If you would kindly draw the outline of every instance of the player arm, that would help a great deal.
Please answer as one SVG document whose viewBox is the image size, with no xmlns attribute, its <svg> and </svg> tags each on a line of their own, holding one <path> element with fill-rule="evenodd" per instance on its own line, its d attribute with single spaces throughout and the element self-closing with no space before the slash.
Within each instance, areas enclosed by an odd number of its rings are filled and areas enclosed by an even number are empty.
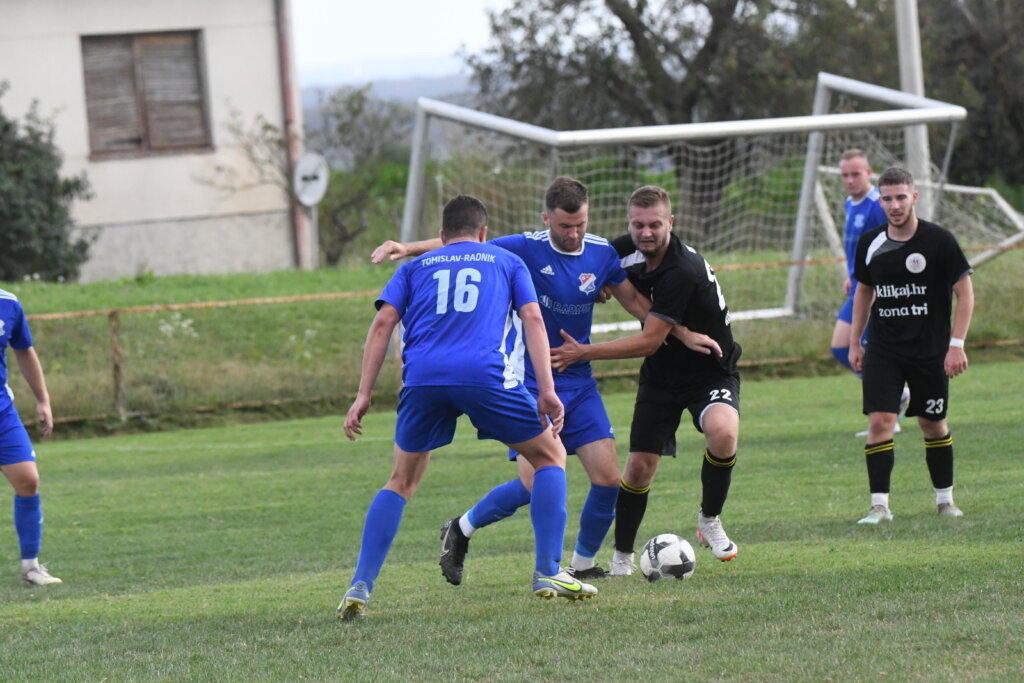
<svg viewBox="0 0 1024 683">
<path fill-rule="evenodd" d="M 387 354 L 388 345 L 392 334 L 400 319 L 400 315 L 395 307 L 387 303 L 383 303 L 377 313 L 369 329 L 364 348 L 360 380 L 355 399 L 347 414 L 344 429 L 349 440 L 355 440 L 355 435 L 362 433 L 361 419 L 370 408 L 372 392 Z"/>
<path fill-rule="evenodd" d="M 540 307 L 537 302 L 527 302 L 516 311 L 521 321 L 527 351 L 533 365 L 538 394 L 537 399 L 538 409 L 541 425 L 546 426 L 549 418 L 555 437 L 560 432 L 564 421 L 564 409 L 555 391 L 551 365 L 549 361 L 550 346 Z"/>
<path fill-rule="evenodd" d="M 860 341 L 868 321 L 871 303 L 874 297 L 875 288 L 861 283 L 857 287 L 854 297 L 849 345 L 849 357 L 853 370 L 859 373 L 862 369 L 863 351 Z"/>
<path fill-rule="evenodd" d="M 673 327 L 672 323 L 654 315 L 648 315 L 642 331 L 638 334 L 599 344 L 580 344 L 570 335 L 563 330 L 559 331 L 566 343 L 551 350 L 552 365 L 556 370 L 561 371 L 576 362 L 584 360 L 590 361 L 622 358 L 645 357 L 654 353 L 666 339 Z"/>
<path fill-rule="evenodd" d="M 651 301 L 638 291 L 629 280 L 624 280 L 618 285 L 608 285 L 612 293 L 626 311 L 642 322 L 646 320 L 651 307 Z M 670 334 L 678 339 L 688 348 L 699 353 L 715 355 L 720 358 L 722 354 L 720 346 L 714 339 L 704 334 L 693 331 L 681 324 L 675 324 L 672 328 Z"/>
<path fill-rule="evenodd" d="M 374 249 L 371 255 L 371 263 L 378 264 L 387 258 L 392 261 L 411 256 L 418 256 L 443 246 L 440 237 L 432 239 L 406 243 L 388 240 Z"/>
<path fill-rule="evenodd" d="M 971 277 L 968 273 L 953 286 L 956 302 L 950 344 L 945 360 L 945 369 L 948 376 L 953 377 L 966 371 L 968 363 L 963 344 L 969 329 L 974 307 L 974 295 Z"/>
<path fill-rule="evenodd" d="M 49 396 L 42 367 L 34 348 L 29 347 L 22 349 L 13 349 L 20 370 L 36 399 L 36 414 L 41 426 L 43 438 L 49 436 L 53 428 L 53 419 Z"/>
</svg>

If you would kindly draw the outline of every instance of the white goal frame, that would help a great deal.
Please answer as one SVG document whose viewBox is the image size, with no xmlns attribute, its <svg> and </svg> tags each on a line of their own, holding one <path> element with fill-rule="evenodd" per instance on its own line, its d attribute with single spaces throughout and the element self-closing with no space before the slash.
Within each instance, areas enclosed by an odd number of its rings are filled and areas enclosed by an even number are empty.
<svg viewBox="0 0 1024 683">
<path fill-rule="evenodd" d="M 733 319 L 766 319 L 793 316 L 799 312 L 812 212 L 822 212 L 818 177 L 823 151 L 824 133 L 828 131 L 880 127 L 905 127 L 909 136 L 917 126 L 929 124 L 952 124 L 944 167 L 948 165 L 957 124 L 966 118 L 968 112 L 960 106 L 822 72 L 818 75 L 812 115 L 751 120 L 567 131 L 557 131 L 427 98 L 418 98 L 404 213 L 399 239 L 406 242 L 418 239 L 418 222 L 421 218 L 426 197 L 426 170 L 430 152 L 432 119 L 446 120 L 545 146 L 555 152 L 564 148 L 599 147 L 617 144 L 663 143 L 779 133 L 808 133 L 808 139 L 785 297 L 781 307 L 732 312 Z M 833 94 L 848 95 L 886 105 L 886 110 L 849 113 L 828 113 Z M 929 160 L 906 160 L 910 168 L 930 167 Z M 615 325 L 609 329 L 635 329 L 638 323 L 632 322 Z M 917 178 L 922 187 L 933 187 L 932 178 Z M 841 253 L 840 238 L 829 236 L 830 243 Z M 834 226 L 826 232 L 836 233 Z"/>
</svg>

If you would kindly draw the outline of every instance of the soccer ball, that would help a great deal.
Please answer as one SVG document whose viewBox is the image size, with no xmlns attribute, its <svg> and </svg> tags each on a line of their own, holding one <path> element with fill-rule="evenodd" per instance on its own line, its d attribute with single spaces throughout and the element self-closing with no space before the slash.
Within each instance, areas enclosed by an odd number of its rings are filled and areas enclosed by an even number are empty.
<svg viewBox="0 0 1024 683">
<path fill-rule="evenodd" d="M 641 572 L 651 582 L 666 578 L 685 579 L 691 577 L 695 569 L 696 559 L 693 549 L 689 542 L 683 538 L 674 534 L 666 533 L 657 536 L 649 540 L 642 549 L 639 561 Z"/>
</svg>

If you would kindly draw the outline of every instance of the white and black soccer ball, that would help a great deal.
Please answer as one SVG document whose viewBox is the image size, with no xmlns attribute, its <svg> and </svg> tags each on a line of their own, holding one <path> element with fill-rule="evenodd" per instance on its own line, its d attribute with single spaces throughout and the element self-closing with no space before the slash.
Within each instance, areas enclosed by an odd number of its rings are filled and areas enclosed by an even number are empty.
<svg viewBox="0 0 1024 683">
<path fill-rule="evenodd" d="M 651 582 L 666 578 L 685 579 L 691 577 L 695 569 L 696 559 L 691 543 L 676 534 L 665 533 L 652 538 L 644 545 L 639 560 L 640 569 L 644 576 Z"/>
</svg>

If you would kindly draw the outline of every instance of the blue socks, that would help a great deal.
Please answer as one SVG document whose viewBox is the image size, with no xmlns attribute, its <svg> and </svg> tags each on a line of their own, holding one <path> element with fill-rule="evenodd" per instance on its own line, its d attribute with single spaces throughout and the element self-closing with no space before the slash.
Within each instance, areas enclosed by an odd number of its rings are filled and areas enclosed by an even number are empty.
<svg viewBox="0 0 1024 683">
<path fill-rule="evenodd" d="M 594 557 L 598 552 L 615 516 L 615 509 L 619 491 L 619 486 L 608 487 L 592 484 L 581 513 L 580 522 L 580 527 L 574 552 L 583 557 Z"/>
<path fill-rule="evenodd" d="M 556 466 L 547 466 L 536 470 L 534 477 L 533 492 L 530 502 L 530 514 L 535 534 L 536 563 L 535 568 L 542 576 L 552 576 L 557 574 L 562 556 L 562 548 L 567 517 L 566 504 L 566 474 L 564 469 Z"/>
<path fill-rule="evenodd" d="M 518 478 L 497 486 L 476 503 L 468 513 L 469 521 L 474 528 L 478 529 L 513 515 L 517 509 L 530 503 L 531 494 Z"/>
<path fill-rule="evenodd" d="M 38 557 L 41 544 L 43 518 L 40 494 L 26 497 L 14 495 L 14 511 L 13 515 L 14 523 L 19 540 L 21 555 L 21 559 L 34 559 Z"/>
<path fill-rule="evenodd" d="M 831 350 L 832 354 L 838 362 L 850 370 L 853 370 L 849 360 L 849 347 L 832 347 Z"/>
<path fill-rule="evenodd" d="M 372 592 L 374 582 L 380 571 L 400 524 L 406 502 L 402 496 L 390 490 L 381 489 L 371 503 L 366 516 L 360 550 L 352 585 L 359 581 L 364 581 Z"/>
</svg>

